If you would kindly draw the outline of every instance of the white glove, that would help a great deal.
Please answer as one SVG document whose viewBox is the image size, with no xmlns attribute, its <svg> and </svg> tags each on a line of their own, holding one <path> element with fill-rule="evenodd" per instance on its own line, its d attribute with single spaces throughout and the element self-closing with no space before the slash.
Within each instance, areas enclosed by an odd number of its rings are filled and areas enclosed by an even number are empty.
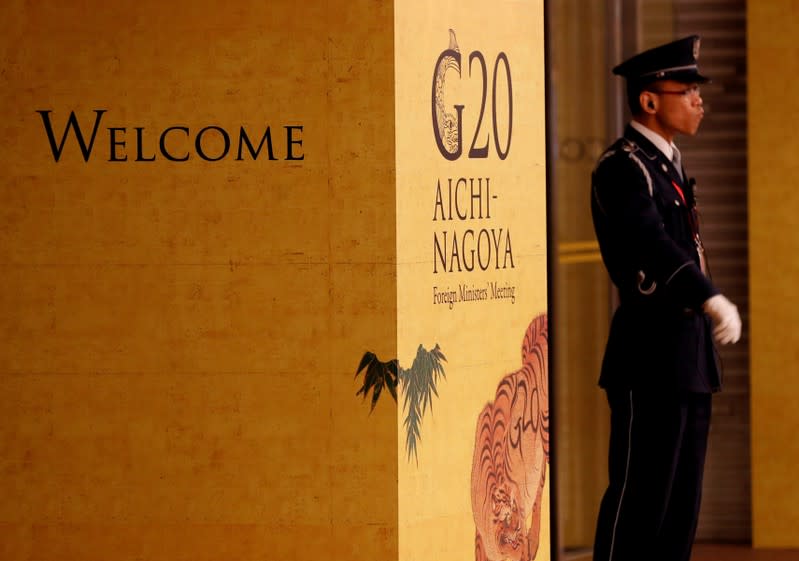
<svg viewBox="0 0 799 561">
<path fill-rule="evenodd" d="M 721 294 L 718 294 L 708 299 L 702 306 L 703 311 L 709 315 L 713 323 L 713 335 L 714 339 L 718 344 L 725 345 L 729 343 L 735 343 L 740 339 L 742 324 L 740 316 L 737 308 L 731 301 Z"/>
</svg>

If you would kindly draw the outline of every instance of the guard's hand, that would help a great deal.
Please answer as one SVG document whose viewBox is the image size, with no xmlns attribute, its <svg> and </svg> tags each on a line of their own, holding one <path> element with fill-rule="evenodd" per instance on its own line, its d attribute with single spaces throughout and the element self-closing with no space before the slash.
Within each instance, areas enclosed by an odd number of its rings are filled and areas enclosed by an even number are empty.
<svg viewBox="0 0 799 561">
<path fill-rule="evenodd" d="M 713 335 L 714 339 L 718 344 L 725 345 L 729 343 L 735 343 L 740 339 L 742 324 L 740 316 L 737 308 L 731 301 L 721 294 L 718 294 L 708 299 L 702 306 L 703 311 L 709 315 L 713 323 Z"/>
</svg>

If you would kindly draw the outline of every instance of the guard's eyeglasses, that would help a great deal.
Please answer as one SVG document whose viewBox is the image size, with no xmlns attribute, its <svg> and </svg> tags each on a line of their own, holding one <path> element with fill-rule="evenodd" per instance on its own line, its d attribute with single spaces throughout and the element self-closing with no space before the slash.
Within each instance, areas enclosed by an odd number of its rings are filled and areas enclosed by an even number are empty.
<svg viewBox="0 0 799 561">
<path fill-rule="evenodd" d="M 683 96 L 683 97 L 698 96 L 701 94 L 699 85 L 694 85 L 682 90 L 648 90 L 652 92 L 652 93 L 668 95 L 667 94 Z"/>
</svg>

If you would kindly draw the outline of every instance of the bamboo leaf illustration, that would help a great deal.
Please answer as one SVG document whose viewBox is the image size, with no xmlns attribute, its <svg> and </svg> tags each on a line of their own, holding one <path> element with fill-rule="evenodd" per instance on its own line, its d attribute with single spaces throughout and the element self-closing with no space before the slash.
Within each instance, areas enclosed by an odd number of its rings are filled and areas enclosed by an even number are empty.
<svg viewBox="0 0 799 561">
<path fill-rule="evenodd" d="M 375 385 L 371 403 L 371 407 L 370 411 L 374 409 L 381 392 L 384 384 L 383 380 L 378 380 Z"/>
<path fill-rule="evenodd" d="M 390 374 L 386 380 L 386 384 L 395 402 L 397 401 L 397 389 L 399 377 L 399 370 L 398 361 L 395 359 L 388 363 L 387 367 Z"/>
<path fill-rule="evenodd" d="M 421 419 L 419 415 L 418 408 L 414 403 L 408 410 L 408 413 L 404 422 L 406 429 L 406 448 L 409 461 L 413 455 L 418 465 L 417 441 L 420 437 L 420 425 Z"/>
<path fill-rule="evenodd" d="M 398 374 L 398 361 L 394 359 L 388 362 L 381 362 L 374 353 L 366 352 L 362 358 L 356 371 L 355 377 L 357 378 L 360 373 L 364 371 L 364 379 L 363 384 L 355 395 L 362 395 L 365 400 L 371 390 L 372 392 L 370 414 L 374 409 L 384 386 L 388 387 L 391 394 L 396 402 L 396 390 Z"/>
<path fill-rule="evenodd" d="M 375 354 L 367 351 L 362 358 L 359 365 L 355 375 L 356 378 L 363 368 L 369 365 L 373 361 L 378 359 Z"/>
<path fill-rule="evenodd" d="M 422 345 L 418 346 L 416 356 L 410 369 L 402 371 L 403 375 L 401 379 L 405 396 L 403 409 L 406 413 L 404 424 L 406 428 L 406 447 L 409 461 L 412 455 L 418 463 L 418 442 L 420 438 L 420 428 L 423 417 L 428 408 L 432 411 L 433 395 L 438 396 L 436 384 L 440 375 L 443 376 L 444 372 L 441 362 L 446 360 L 437 343 L 432 351 L 427 351 Z"/>
<path fill-rule="evenodd" d="M 421 424 L 428 407 L 432 413 L 433 396 L 439 397 L 437 386 L 441 378 L 446 379 L 443 364 L 447 360 L 437 343 L 432 350 L 428 351 L 420 344 L 410 369 L 403 369 L 396 358 L 384 363 L 372 352 L 366 352 L 360 362 L 355 374 L 356 380 L 360 372 L 364 373 L 363 384 L 355 395 L 363 395 L 364 400 L 372 391 L 370 414 L 376 405 L 385 386 L 396 402 L 398 389 L 404 392 L 403 409 L 406 415 L 403 422 L 406 432 L 406 449 L 409 461 L 413 456 L 418 465 L 418 444 L 421 438 Z"/>
</svg>

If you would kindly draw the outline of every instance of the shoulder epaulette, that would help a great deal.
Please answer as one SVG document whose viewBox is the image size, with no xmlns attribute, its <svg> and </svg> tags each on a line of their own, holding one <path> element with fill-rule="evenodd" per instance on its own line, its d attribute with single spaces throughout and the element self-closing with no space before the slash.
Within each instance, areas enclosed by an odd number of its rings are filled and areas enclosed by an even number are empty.
<svg viewBox="0 0 799 561">
<path fill-rule="evenodd" d="M 650 196 L 653 196 L 653 183 L 650 175 L 640 158 L 636 155 L 635 151 L 629 151 L 629 158 L 636 163 L 641 170 L 644 176 L 647 183 L 648 189 Z"/>
<path fill-rule="evenodd" d="M 596 171 L 605 160 L 621 152 L 626 153 L 631 160 L 636 163 L 642 172 L 647 183 L 648 191 L 651 197 L 654 191 L 652 179 L 641 159 L 635 154 L 641 150 L 636 143 L 626 138 L 622 138 L 602 154 L 598 160 L 594 171 Z"/>
</svg>

